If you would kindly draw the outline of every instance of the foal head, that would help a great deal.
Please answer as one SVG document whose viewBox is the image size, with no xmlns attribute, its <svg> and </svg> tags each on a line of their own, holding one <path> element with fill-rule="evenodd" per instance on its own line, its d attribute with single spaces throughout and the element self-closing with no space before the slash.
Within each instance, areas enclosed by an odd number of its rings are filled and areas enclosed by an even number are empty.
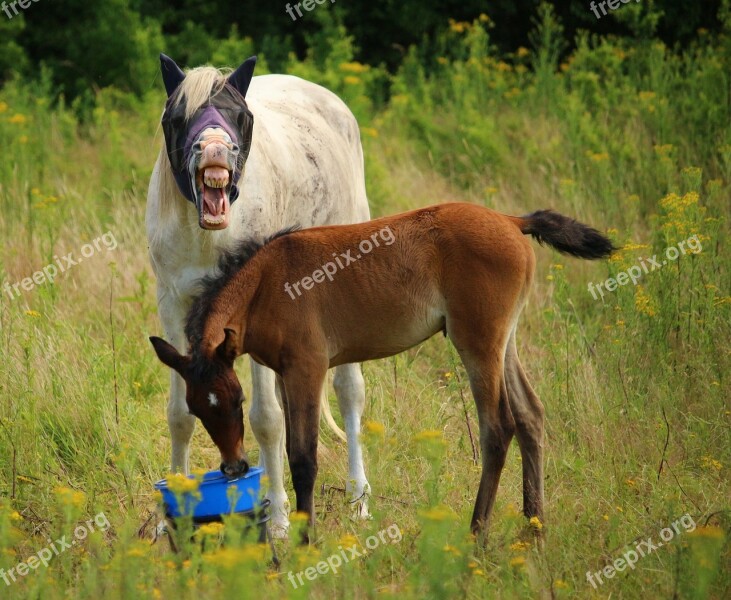
<svg viewBox="0 0 731 600">
<path fill-rule="evenodd" d="M 238 182 L 250 149 L 253 131 L 253 117 L 244 99 L 253 75 L 256 57 L 249 58 L 228 77 L 214 67 L 202 67 L 191 71 L 186 75 L 173 60 L 163 54 L 161 58 L 162 75 L 168 97 L 162 120 L 167 152 L 174 178 L 181 193 L 197 207 L 200 227 L 206 229 L 225 229 L 228 224 L 230 204 L 238 197 Z"/>
<path fill-rule="evenodd" d="M 182 355 L 169 343 L 158 337 L 151 337 L 150 340 L 160 360 L 180 374 L 186 382 L 186 400 L 189 412 L 200 420 L 221 453 L 221 471 L 228 477 L 239 477 L 249 470 L 249 462 L 243 448 L 244 425 L 243 420 L 243 409 L 244 395 L 233 367 L 236 356 L 236 333 L 226 328 L 224 340 L 210 356 L 200 357 Z"/>
</svg>

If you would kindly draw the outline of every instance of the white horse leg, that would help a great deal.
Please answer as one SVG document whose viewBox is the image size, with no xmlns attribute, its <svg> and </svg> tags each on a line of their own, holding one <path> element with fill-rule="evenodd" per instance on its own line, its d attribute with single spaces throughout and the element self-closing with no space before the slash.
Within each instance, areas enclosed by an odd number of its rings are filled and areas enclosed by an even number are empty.
<svg viewBox="0 0 731 600">
<path fill-rule="evenodd" d="M 167 410 L 167 416 L 172 445 L 172 455 L 171 468 L 173 472 L 189 473 L 189 457 L 190 441 L 194 430 L 196 419 L 189 413 L 186 398 L 186 388 L 185 383 L 181 376 L 171 369 L 171 380 L 170 395 Z M 182 353 L 186 352 L 187 346 L 183 329 L 186 309 L 167 289 L 158 286 L 158 311 L 163 327 L 166 339 Z"/>
<path fill-rule="evenodd" d="M 370 517 L 368 509 L 368 497 L 371 490 L 365 474 L 362 451 L 359 438 L 361 425 L 361 419 L 365 404 L 365 384 L 359 364 L 345 364 L 336 367 L 333 383 L 344 422 L 348 451 L 348 480 L 346 484 L 346 491 L 351 494 L 352 502 L 355 506 L 355 513 L 357 518 L 365 519 Z"/>
<path fill-rule="evenodd" d="M 286 538 L 289 526 L 289 501 L 284 487 L 283 466 L 285 446 L 284 414 L 275 390 L 275 372 L 251 360 L 252 386 L 252 402 L 249 415 L 252 430 L 260 448 L 260 466 L 264 469 L 269 481 L 266 497 L 270 502 L 271 524 L 272 535 L 276 538 Z"/>
</svg>

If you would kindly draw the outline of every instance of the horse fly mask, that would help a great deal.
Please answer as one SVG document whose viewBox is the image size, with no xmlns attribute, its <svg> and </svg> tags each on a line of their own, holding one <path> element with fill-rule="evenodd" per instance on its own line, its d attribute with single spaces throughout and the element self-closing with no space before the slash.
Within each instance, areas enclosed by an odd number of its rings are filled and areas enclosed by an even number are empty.
<svg viewBox="0 0 731 600">
<path fill-rule="evenodd" d="M 162 121 L 167 153 L 171 164 L 174 177 L 180 192 L 197 207 L 202 228 L 205 220 L 215 228 L 216 216 L 225 213 L 238 196 L 239 192 L 237 185 L 243 171 L 251 146 L 254 119 L 246 104 L 245 98 L 253 73 L 256 57 L 249 58 L 229 77 L 219 91 L 213 93 L 204 105 L 198 108 L 190 117 L 186 118 L 186 98 L 178 98 L 182 91 L 178 88 L 186 76 L 173 60 L 161 53 L 161 70 L 168 97 Z"/>
</svg>

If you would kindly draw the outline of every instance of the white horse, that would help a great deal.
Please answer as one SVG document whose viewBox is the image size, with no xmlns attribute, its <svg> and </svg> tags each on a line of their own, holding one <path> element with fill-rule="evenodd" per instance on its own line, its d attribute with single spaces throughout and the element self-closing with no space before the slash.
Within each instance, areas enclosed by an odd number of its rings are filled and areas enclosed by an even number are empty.
<svg viewBox="0 0 731 600">
<path fill-rule="evenodd" d="M 157 278 L 158 310 L 166 338 L 182 353 L 188 348 L 182 327 L 200 278 L 214 271 L 221 251 L 246 238 L 261 238 L 293 224 L 302 227 L 363 222 L 370 218 L 365 186 L 362 150 L 357 122 L 345 104 L 330 91 L 296 77 L 281 75 L 252 76 L 255 58 L 249 59 L 232 74 L 212 67 L 199 67 L 183 73 L 172 60 L 162 54 L 162 74 L 169 98 L 163 118 L 167 146 L 161 149 L 149 184 L 146 219 L 150 259 Z M 284 538 L 289 526 L 289 502 L 283 485 L 284 422 L 275 373 L 251 360 L 253 391 L 249 416 L 252 429 L 260 448 L 260 464 L 268 475 L 273 535 Z M 335 368 L 334 386 L 346 429 L 349 469 L 347 487 L 361 517 L 368 515 L 367 498 L 370 488 L 365 475 L 358 436 L 365 399 L 364 382 L 359 364 L 348 364 Z M 167 414 L 172 443 L 172 471 L 188 473 L 190 440 L 196 423 L 186 404 L 185 382 L 171 369 L 171 387 Z M 322 410 L 330 425 L 335 427 L 325 396 Z M 246 117 L 254 116 L 253 129 L 246 140 Z M 239 107 L 231 108 L 231 100 L 237 100 Z"/>
</svg>

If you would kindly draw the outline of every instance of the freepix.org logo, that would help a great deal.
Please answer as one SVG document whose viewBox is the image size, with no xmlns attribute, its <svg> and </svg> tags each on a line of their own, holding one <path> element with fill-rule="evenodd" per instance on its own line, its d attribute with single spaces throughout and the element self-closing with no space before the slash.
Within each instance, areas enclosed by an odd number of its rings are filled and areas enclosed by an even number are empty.
<svg viewBox="0 0 731 600">
<path fill-rule="evenodd" d="M 18 581 L 18 577 L 24 577 L 41 566 L 46 567 L 52 559 L 86 539 L 89 534 L 95 531 L 95 526 L 100 531 L 106 531 L 110 526 L 110 522 L 104 513 L 100 512 L 92 518 L 76 527 L 72 536 L 65 535 L 54 541 L 50 541 L 49 545 L 7 571 L 0 568 L 0 577 L 7 587 Z"/>
<path fill-rule="evenodd" d="M 15 16 L 19 15 L 18 6 L 23 10 L 25 10 L 30 7 L 31 4 L 40 0 L 14 0 L 9 3 L 7 1 L 3 1 L 0 5 L 0 9 L 7 15 L 8 19 L 12 19 Z M 12 9 L 13 13 L 10 12 Z"/>
</svg>

